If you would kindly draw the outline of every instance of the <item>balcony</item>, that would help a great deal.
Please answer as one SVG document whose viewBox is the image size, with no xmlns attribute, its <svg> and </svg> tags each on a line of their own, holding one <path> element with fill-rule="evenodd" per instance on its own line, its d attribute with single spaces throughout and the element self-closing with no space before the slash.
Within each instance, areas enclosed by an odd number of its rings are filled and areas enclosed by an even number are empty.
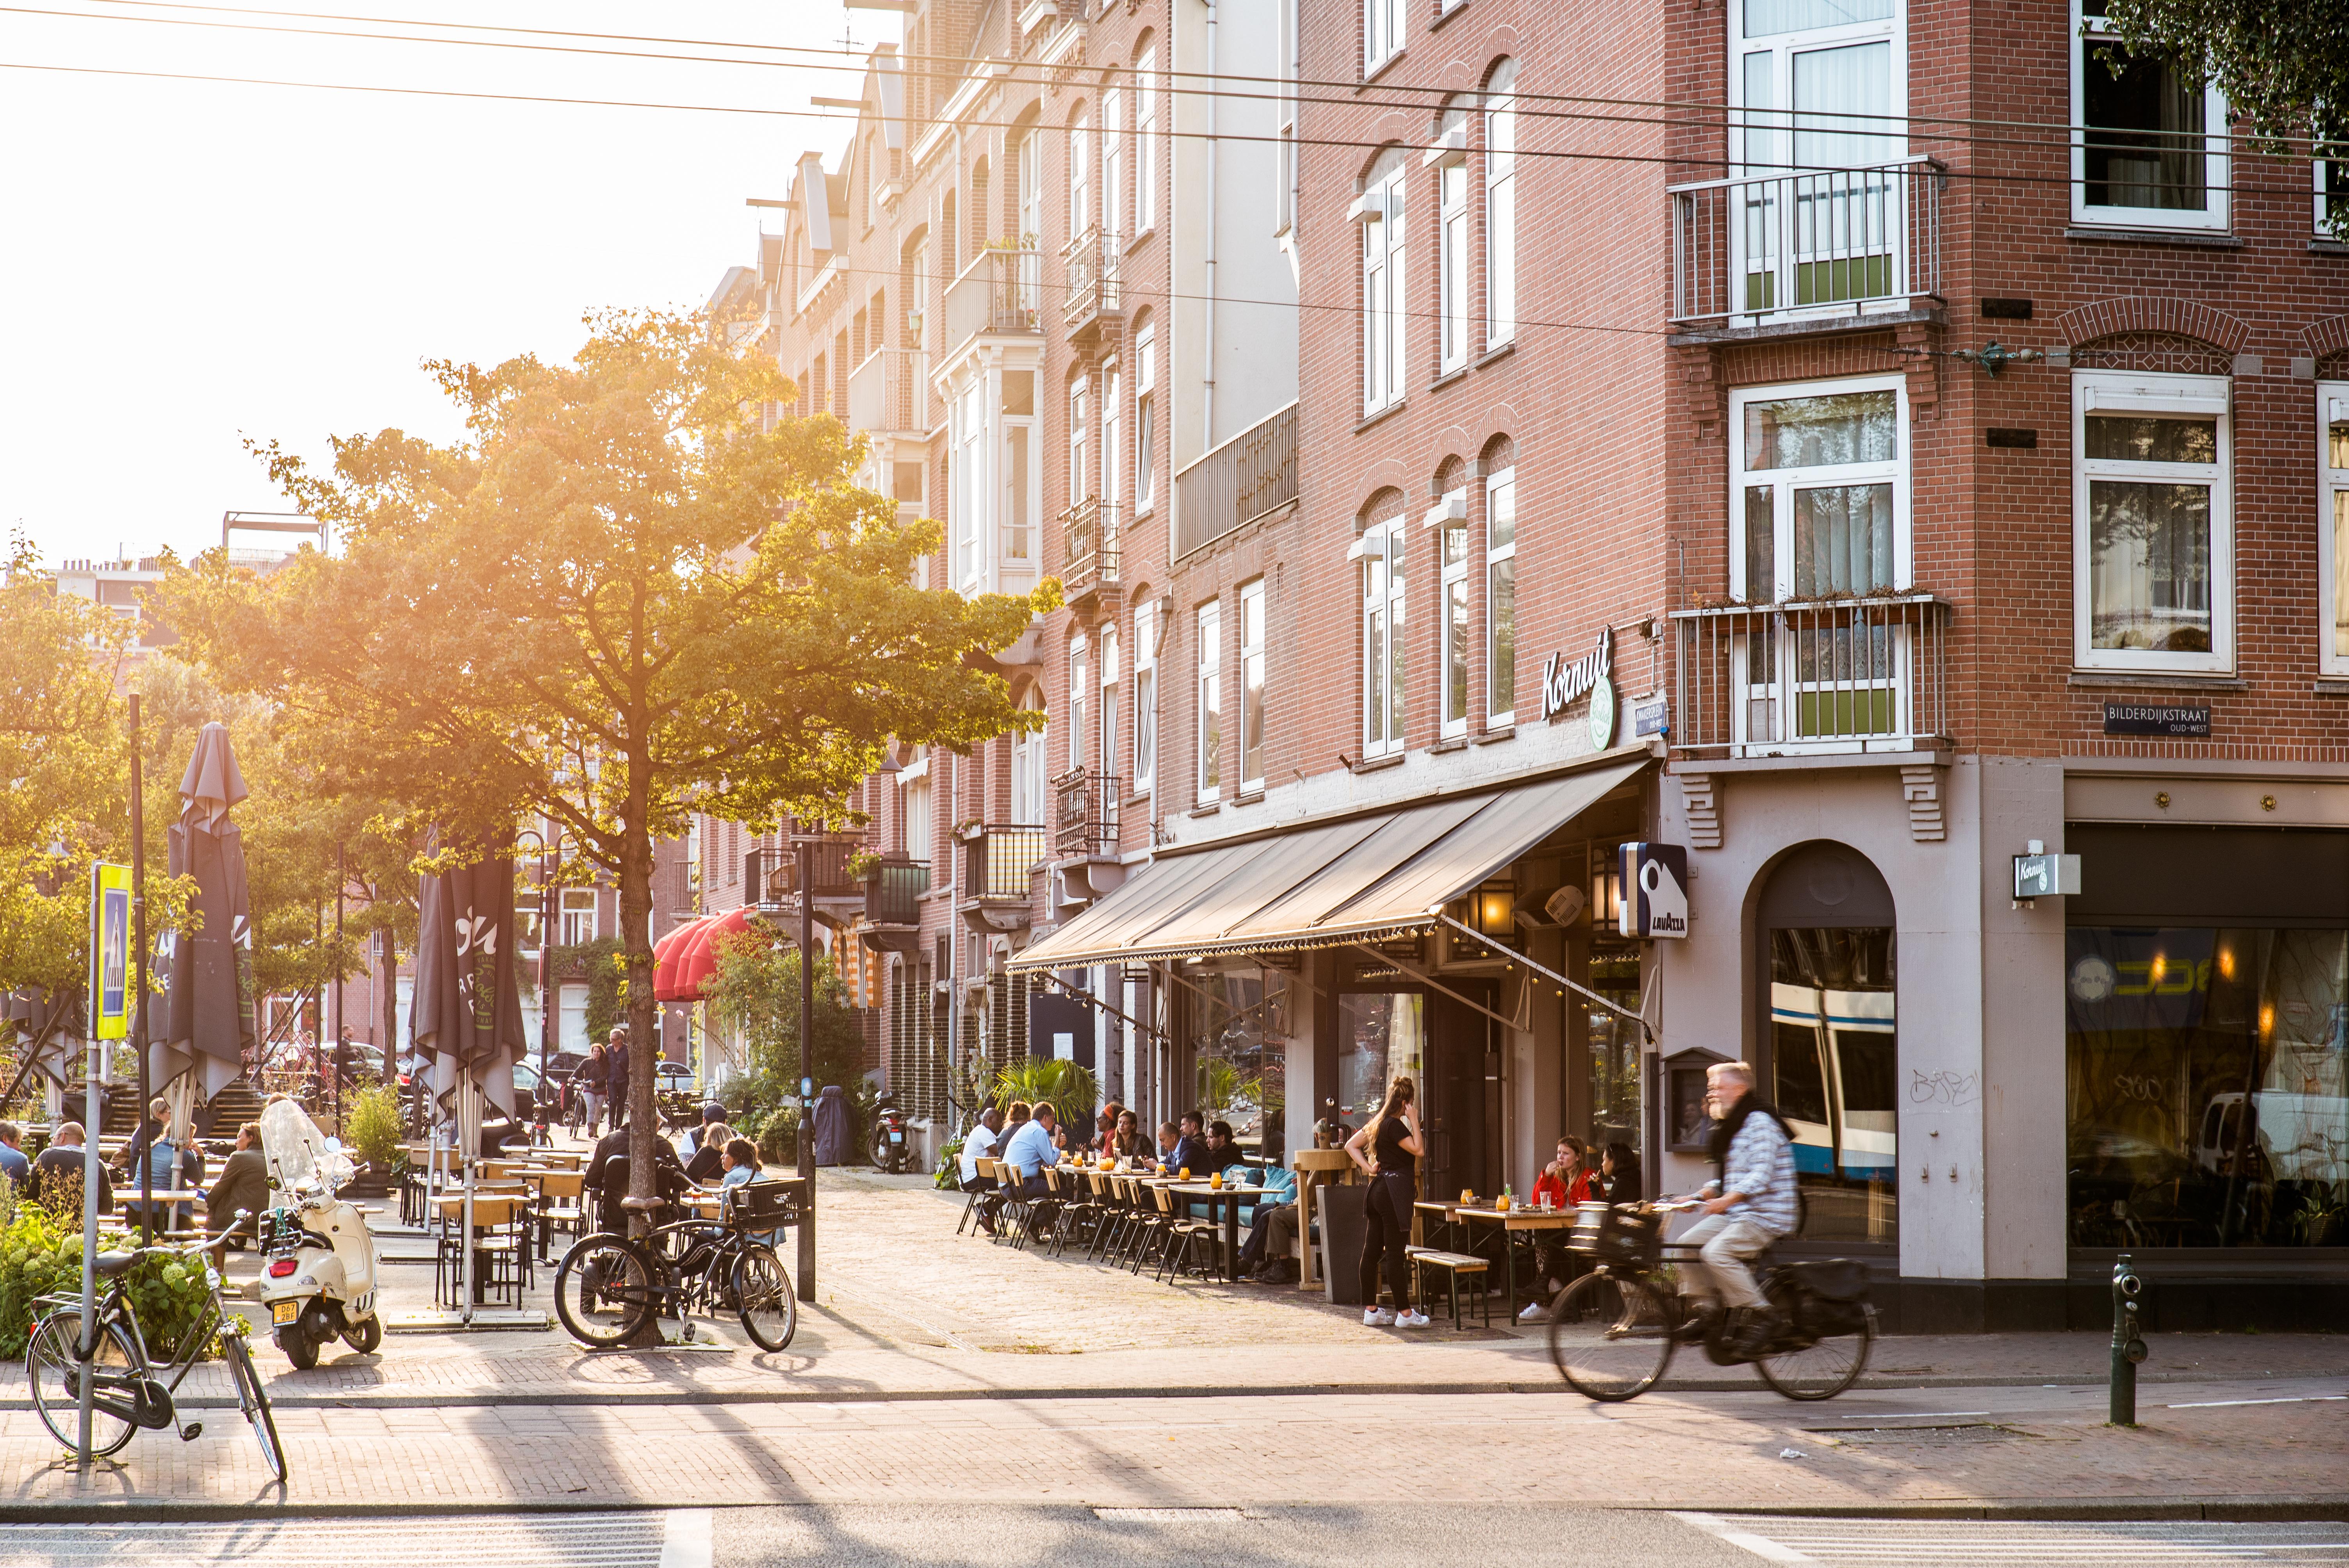
<svg viewBox="0 0 2349 1568">
<path fill-rule="evenodd" d="M 944 345 L 950 356 L 974 338 L 989 335 L 1035 335 L 1040 333 L 1038 254 L 1034 251 L 989 248 L 983 250 L 947 288 L 944 303 Z"/>
<path fill-rule="evenodd" d="M 920 901 L 930 886 L 928 862 L 913 860 L 902 851 L 892 851 L 866 863 L 863 881 L 864 925 L 860 934 L 867 948 L 875 952 L 912 953 L 919 949 Z"/>
<path fill-rule="evenodd" d="M 800 911 L 802 843 L 807 844 L 810 861 L 807 890 L 812 896 L 812 917 L 826 925 L 840 927 L 864 910 L 864 888 L 851 863 L 871 848 L 863 837 L 825 835 L 791 841 L 779 849 L 753 851 L 770 859 L 758 880 L 762 889 L 760 908 L 795 922 Z"/>
<path fill-rule="evenodd" d="M 1030 894 L 1031 875 L 1046 858 L 1048 834 L 1044 827 L 1022 825 L 975 825 L 963 830 L 963 874 L 957 892 L 960 908 L 968 925 L 980 932 L 1020 930 L 1030 925 Z"/>
<path fill-rule="evenodd" d="M 1063 542 L 1061 578 L 1065 600 L 1072 609 L 1087 613 L 1097 602 L 1116 600 L 1122 593 L 1117 506 L 1091 496 L 1062 513 Z"/>
<path fill-rule="evenodd" d="M 1691 758 L 1730 758 L 1930 749 L 1949 743 L 1948 629 L 1953 607 L 1929 592 L 1754 605 L 1736 604 L 1672 612 L 1679 645 L 1674 714 L 1681 728 L 1671 740 L 1675 754 Z"/>
<path fill-rule="evenodd" d="M 1120 779 L 1080 767 L 1051 780 L 1055 799 L 1054 841 L 1055 851 L 1062 856 L 1113 855 L 1117 851 Z"/>
<path fill-rule="evenodd" d="M 1783 171 L 1669 187 L 1672 232 L 1673 293 L 1671 320 L 1676 324 L 1744 329 L 1882 315 L 1940 300 L 1940 202 L 1948 174 L 1942 163 L 1920 156 L 1864 167 Z"/>
<path fill-rule="evenodd" d="M 1071 348 L 1084 354 L 1098 346 L 1105 330 L 1112 330 L 1123 319 L 1119 272 L 1122 254 L 1119 236 L 1093 226 L 1076 237 L 1063 253 L 1065 281 L 1062 323 Z"/>
<path fill-rule="evenodd" d="M 846 407 L 852 431 L 919 436 L 936 422 L 930 418 L 930 396 L 923 355 L 912 349 L 875 348 L 849 377 Z"/>
<path fill-rule="evenodd" d="M 1175 476 L 1177 501 L 1174 547 L 1175 557 L 1186 556 L 1242 526 L 1294 500 L 1298 493 L 1296 442 L 1297 405 L 1292 403 L 1203 456 Z"/>
</svg>

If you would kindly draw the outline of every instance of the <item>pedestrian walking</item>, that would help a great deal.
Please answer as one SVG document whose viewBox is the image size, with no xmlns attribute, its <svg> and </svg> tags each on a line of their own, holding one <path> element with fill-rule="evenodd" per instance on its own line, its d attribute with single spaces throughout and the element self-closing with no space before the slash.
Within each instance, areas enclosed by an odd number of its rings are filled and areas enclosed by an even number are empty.
<svg viewBox="0 0 2349 1568">
<path fill-rule="evenodd" d="M 1415 1085 L 1409 1076 L 1395 1077 L 1379 1115 L 1347 1140 L 1345 1150 L 1371 1181 L 1365 1204 L 1366 1228 L 1359 1274 L 1365 1302 L 1365 1326 L 1426 1327 L 1431 1320 L 1412 1305 L 1409 1286 L 1409 1264 L 1406 1249 L 1415 1193 L 1415 1160 L 1425 1152 L 1415 1108 Z M 1379 1306 L 1380 1271 L 1382 1259 L 1394 1305 L 1392 1310 Z"/>
<path fill-rule="evenodd" d="M 605 1100 L 608 1078 L 608 1059 L 605 1047 L 599 1043 L 592 1046 L 587 1057 L 574 1072 L 572 1082 L 574 1090 L 584 1097 L 585 1136 L 592 1140 L 599 1137 L 599 1123 Z"/>
<path fill-rule="evenodd" d="M 631 1068 L 627 1030 L 626 1026 L 616 1026 L 609 1033 L 610 1048 L 607 1054 L 607 1083 L 608 1127 L 616 1131 L 626 1124 L 628 1115 L 629 1082 Z"/>
</svg>

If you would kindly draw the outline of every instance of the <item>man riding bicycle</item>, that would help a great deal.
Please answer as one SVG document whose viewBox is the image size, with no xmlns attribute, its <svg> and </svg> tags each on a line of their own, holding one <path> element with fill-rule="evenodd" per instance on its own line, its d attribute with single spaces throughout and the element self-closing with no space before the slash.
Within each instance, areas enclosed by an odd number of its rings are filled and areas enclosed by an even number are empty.
<svg viewBox="0 0 2349 1568">
<path fill-rule="evenodd" d="M 1790 1133 L 1776 1110 L 1755 1096 L 1754 1068 L 1743 1062 L 1716 1064 L 1707 1069 L 1707 1110 L 1715 1122 L 1709 1149 L 1720 1174 L 1703 1189 L 1703 1217 L 1675 1241 L 1699 1250 L 1688 1264 L 1691 1295 L 1712 1295 L 1732 1315 L 1730 1341 L 1741 1355 L 1754 1356 L 1766 1346 L 1782 1324 L 1755 1284 L 1749 1263 L 1797 1225 L 1795 1171 Z"/>
</svg>

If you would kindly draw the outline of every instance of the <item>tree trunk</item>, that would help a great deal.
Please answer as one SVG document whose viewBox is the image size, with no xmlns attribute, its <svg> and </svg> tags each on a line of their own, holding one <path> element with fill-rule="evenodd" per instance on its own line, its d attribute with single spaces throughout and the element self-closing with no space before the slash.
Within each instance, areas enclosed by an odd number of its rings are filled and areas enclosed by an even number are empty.
<svg viewBox="0 0 2349 1568">
<path fill-rule="evenodd" d="M 656 1094 L 659 1057 L 657 1040 L 657 1005 L 653 993 L 652 959 L 649 942 L 651 841 L 639 826 L 647 813 L 632 793 L 619 872 L 619 916 L 626 976 L 626 1009 L 629 1054 L 628 1097 L 630 1198 L 647 1205 L 659 1192 L 654 1150 L 659 1139 Z M 626 1233 L 640 1239 L 652 1228 L 653 1210 L 632 1206 Z M 651 1316 L 633 1342 L 636 1347 L 656 1347 L 664 1342 L 657 1316 Z"/>
</svg>

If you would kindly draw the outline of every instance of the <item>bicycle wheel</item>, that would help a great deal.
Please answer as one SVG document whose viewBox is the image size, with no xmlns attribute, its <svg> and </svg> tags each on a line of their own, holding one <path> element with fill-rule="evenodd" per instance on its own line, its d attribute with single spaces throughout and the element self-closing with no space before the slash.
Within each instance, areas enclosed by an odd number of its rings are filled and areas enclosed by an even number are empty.
<svg viewBox="0 0 2349 1568">
<path fill-rule="evenodd" d="M 573 1245 L 558 1266 L 554 1289 L 558 1314 L 567 1332 L 582 1343 L 599 1349 L 622 1346 L 636 1336 L 651 1315 L 656 1291 L 656 1269 L 642 1249 L 624 1237 L 595 1233 Z"/>
<path fill-rule="evenodd" d="M 1866 1368 L 1878 1328 L 1873 1306 L 1863 1304 L 1857 1332 L 1829 1336 L 1755 1360 L 1754 1367 L 1767 1385 L 1788 1398 L 1807 1402 L 1827 1399 L 1847 1389 Z"/>
<path fill-rule="evenodd" d="M 57 1442 L 70 1449 L 78 1446 L 80 1376 L 78 1356 L 81 1320 L 78 1309 L 65 1309 L 44 1318 L 32 1336 L 26 1357 L 30 1396 L 42 1422 Z M 92 1409 L 92 1453 L 106 1457 L 120 1450 L 139 1429 L 131 1420 L 99 1408 Z M 96 1351 L 95 1363 L 107 1373 L 128 1374 L 138 1364 L 127 1333 L 119 1322 L 109 1321 Z M 129 1389 L 105 1390 L 110 1401 L 126 1404 L 133 1401 Z"/>
<path fill-rule="evenodd" d="M 1552 1359 L 1568 1384 L 1587 1398 L 1609 1402 L 1627 1400 L 1652 1387 L 1662 1376 L 1673 1354 L 1678 1313 L 1669 1299 L 1643 1279 L 1593 1273 L 1574 1282 L 1555 1305 L 1547 1325 L 1547 1344 Z"/>
<path fill-rule="evenodd" d="M 243 1336 L 225 1326 L 220 1336 L 244 1413 L 263 1450 L 264 1462 L 277 1481 L 284 1483 L 289 1475 L 286 1456 L 274 1424 L 273 1411 Z"/>
<path fill-rule="evenodd" d="M 762 1349 L 777 1353 L 786 1348 L 796 1330 L 796 1296 L 794 1284 L 779 1256 L 764 1243 L 749 1243 L 735 1265 L 732 1284 L 740 1318 L 746 1332 Z"/>
</svg>

